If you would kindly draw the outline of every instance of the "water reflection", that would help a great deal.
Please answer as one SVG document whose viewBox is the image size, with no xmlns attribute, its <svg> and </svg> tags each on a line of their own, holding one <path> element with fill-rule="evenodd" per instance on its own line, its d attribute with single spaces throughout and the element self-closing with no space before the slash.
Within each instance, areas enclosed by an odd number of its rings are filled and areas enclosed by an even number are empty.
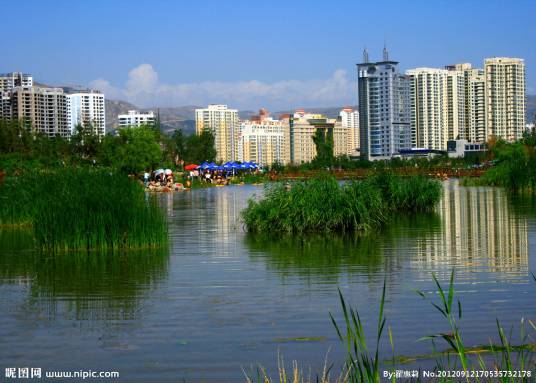
<svg viewBox="0 0 536 383">
<path fill-rule="evenodd" d="M 445 185 L 443 197 L 437 208 L 442 224 L 443 229 L 434 233 L 429 237 L 419 240 L 417 246 L 417 255 L 412 261 L 416 266 L 430 268 L 437 268 L 441 266 L 454 263 L 467 271 L 479 271 L 485 269 L 491 272 L 517 274 L 522 275 L 527 273 L 529 261 L 528 230 L 528 221 L 526 215 L 512 209 L 504 190 L 499 188 L 467 187 L 459 187 L 457 182 L 450 182 Z"/>
<path fill-rule="evenodd" d="M 60 317 L 77 320 L 116 320 L 135 319 L 140 316 L 140 303 L 146 290 L 151 290 L 166 278 L 168 266 L 167 251 L 155 250 L 108 254 L 82 254 L 74 253 L 46 255 L 31 250 L 32 237 L 30 232 L 22 230 L 2 230 L 0 234 L 0 246 L 2 253 L 0 260 L 0 285 L 19 285 L 28 290 L 27 299 L 20 308 L 28 312 L 38 312 L 40 316 L 52 320 Z"/>
<path fill-rule="evenodd" d="M 393 218 L 384 230 L 372 235 L 324 235 L 297 237 L 293 236 L 273 237 L 262 235 L 247 234 L 244 241 L 251 253 L 251 258 L 255 260 L 263 259 L 270 269 L 278 271 L 282 276 L 294 275 L 314 277 L 320 280 L 336 282 L 341 274 L 358 273 L 368 275 L 380 273 L 389 275 L 406 265 L 424 278 L 429 278 L 433 271 L 447 275 L 453 267 L 460 270 L 465 275 L 476 272 L 488 272 L 497 273 L 498 278 L 510 278 L 514 276 L 526 276 L 529 268 L 528 219 L 526 215 L 526 200 L 517 200 L 518 209 L 514 208 L 501 188 L 460 187 L 457 181 L 449 181 L 444 184 L 443 196 L 434 213 Z"/>
</svg>

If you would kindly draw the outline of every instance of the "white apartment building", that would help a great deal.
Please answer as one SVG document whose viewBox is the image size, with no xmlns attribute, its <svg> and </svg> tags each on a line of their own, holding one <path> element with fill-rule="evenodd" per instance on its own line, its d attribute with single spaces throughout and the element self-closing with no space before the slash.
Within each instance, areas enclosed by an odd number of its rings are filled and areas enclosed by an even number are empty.
<svg viewBox="0 0 536 383">
<path fill-rule="evenodd" d="M 357 65 L 359 102 L 360 156 L 368 160 L 385 160 L 399 154 L 400 150 L 411 148 L 411 130 L 409 116 L 409 82 L 407 77 L 399 74 L 397 68 L 398 62 L 389 60 L 386 49 L 384 49 L 383 60 L 379 62 L 369 62 L 366 49 L 363 55 L 363 63 Z"/>
<path fill-rule="evenodd" d="M 490 135 L 510 141 L 514 141 L 521 138 L 526 125 L 525 118 L 526 107 L 525 90 L 525 67 L 524 60 L 517 58 L 497 57 L 485 59 L 485 70 L 486 86 L 485 90 L 486 98 L 486 119 L 488 130 L 488 135 Z"/>
<path fill-rule="evenodd" d="M 33 86 L 33 77 L 29 74 L 25 74 L 21 72 L 10 72 L 12 73 L 0 74 L 0 93 L 3 92 L 9 91 L 15 87 L 20 86 L 26 87 L 29 86 Z"/>
<path fill-rule="evenodd" d="M 260 121 L 243 121 L 240 123 L 237 146 L 237 160 L 243 162 L 254 162 L 263 166 L 269 166 L 275 163 L 286 164 L 290 163 L 290 128 L 288 123 L 270 118 L 267 118 Z"/>
<path fill-rule="evenodd" d="M 347 145 L 347 156 L 356 155 L 360 146 L 359 141 L 359 112 L 348 107 L 346 107 L 340 111 L 339 115 L 341 122 L 342 128 L 346 129 L 348 130 Z"/>
<path fill-rule="evenodd" d="M 129 110 L 127 114 L 118 114 L 118 123 L 119 127 L 126 127 L 130 126 L 137 127 L 144 125 L 154 125 L 156 120 L 155 115 L 153 111 L 145 112 L 140 112 L 136 110 Z"/>
<path fill-rule="evenodd" d="M 88 91 L 67 94 L 68 109 L 70 124 L 71 134 L 75 134 L 77 126 L 79 125 L 85 128 L 90 127 L 92 128 L 94 133 L 100 136 L 105 135 L 105 102 L 104 95 L 98 91 L 86 90 Z"/>
<path fill-rule="evenodd" d="M 69 137 L 71 134 L 71 125 L 68 99 L 61 88 L 50 88 L 27 86 L 19 86 L 12 89 L 10 93 L 12 118 L 28 124 L 33 132 L 40 133 L 53 137 L 58 135 L 64 137 Z"/>
<path fill-rule="evenodd" d="M 485 80 L 484 70 L 476 68 L 472 68 L 470 64 L 457 64 L 456 68 L 464 73 L 466 111 L 465 118 L 465 133 L 460 137 L 466 139 L 470 142 L 482 143 L 487 141 L 486 111 Z"/>
<path fill-rule="evenodd" d="M 238 150 L 237 146 L 239 129 L 239 123 L 238 110 L 234 109 L 228 109 L 226 105 L 211 104 L 206 109 L 195 109 L 196 133 L 200 135 L 203 130 L 210 130 L 213 134 L 215 138 L 215 146 L 217 153 L 217 161 L 236 161 L 238 156 Z"/>
</svg>

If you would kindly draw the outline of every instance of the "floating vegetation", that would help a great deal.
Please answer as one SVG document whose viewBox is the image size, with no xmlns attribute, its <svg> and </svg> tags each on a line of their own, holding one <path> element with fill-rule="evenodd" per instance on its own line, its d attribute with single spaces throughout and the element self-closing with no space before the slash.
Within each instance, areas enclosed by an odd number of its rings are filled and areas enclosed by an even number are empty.
<svg viewBox="0 0 536 383">
<path fill-rule="evenodd" d="M 420 176 L 404 178 L 385 173 L 359 181 L 352 181 L 341 184 L 333 177 L 327 176 L 287 184 L 279 183 L 267 188 L 265 197 L 258 201 L 250 200 L 248 206 L 241 214 L 249 232 L 285 232 L 289 233 L 366 231 L 384 224 L 395 213 L 426 211 L 431 210 L 440 199 L 443 190 L 439 181 Z"/>
<path fill-rule="evenodd" d="M 43 172 L 25 173 L 24 176 L 7 178 L 0 188 L 0 225 L 9 226 L 23 225 L 32 227 L 37 246 L 48 251 L 127 249 L 162 246 L 167 240 L 167 228 L 165 218 L 154 197 L 147 197 L 138 183 L 121 174 L 104 171 L 97 171 L 74 169 L 54 172 Z"/>
</svg>

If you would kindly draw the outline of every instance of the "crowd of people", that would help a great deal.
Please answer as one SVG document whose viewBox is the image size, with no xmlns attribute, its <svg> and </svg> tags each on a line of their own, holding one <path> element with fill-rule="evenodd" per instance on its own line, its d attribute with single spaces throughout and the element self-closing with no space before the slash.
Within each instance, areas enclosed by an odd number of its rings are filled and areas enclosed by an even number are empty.
<svg viewBox="0 0 536 383">
<path fill-rule="evenodd" d="M 189 165 L 190 169 L 177 175 L 182 182 L 176 182 L 172 169 L 159 169 L 150 173 L 146 171 L 143 175 L 143 183 L 147 191 L 165 192 L 177 190 L 189 190 L 194 182 L 212 184 L 218 186 L 222 186 L 230 184 L 232 179 L 237 176 L 244 175 L 245 173 L 254 174 L 261 172 L 259 168 L 256 164 L 250 163 L 241 164 L 236 166 L 232 166 L 228 163 L 224 165 L 207 164 L 197 165 Z"/>
<path fill-rule="evenodd" d="M 180 183 L 174 183 L 174 175 L 171 169 L 159 169 L 152 173 L 145 172 L 143 176 L 143 180 L 146 190 L 151 191 L 169 191 L 182 189 L 185 187 Z"/>
</svg>

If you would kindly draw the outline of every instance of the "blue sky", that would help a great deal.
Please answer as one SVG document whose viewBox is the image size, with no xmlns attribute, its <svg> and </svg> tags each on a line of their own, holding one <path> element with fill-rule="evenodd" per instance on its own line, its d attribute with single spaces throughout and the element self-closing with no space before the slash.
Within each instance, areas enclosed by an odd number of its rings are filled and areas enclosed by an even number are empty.
<svg viewBox="0 0 536 383">
<path fill-rule="evenodd" d="M 357 104 L 355 64 L 360 61 L 363 47 L 367 45 L 371 60 L 379 59 L 385 41 L 392 59 L 399 60 L 401 70 L 422 66 L 437 67 L 460 62 L 469 62 L 481 68 L 485 57 L 500 56 L 523 57 L 527 62 L 527 93 L 536 95 L 536 28 L 535 23 L 536 1 L 483 1 L 388 1 L 240 1 L 169 1 L 159 0 L 25 1 L 16 4 L 7 0 L 0 0 L 0 10 L 10 9 L 11 16 L 3 17 L 4 36 L 1 40 L 0 72 L 19 70 L 32 73 L 37 81 L 52 84 L 73 84 L 88 85 L 102 89 L 109 98 L 120 98 L 142 106 L 176 106 L 222 102 L 241 109 L 254 109 L 265 106 L 274 110 L 298 107 Z"/>
</svg>

